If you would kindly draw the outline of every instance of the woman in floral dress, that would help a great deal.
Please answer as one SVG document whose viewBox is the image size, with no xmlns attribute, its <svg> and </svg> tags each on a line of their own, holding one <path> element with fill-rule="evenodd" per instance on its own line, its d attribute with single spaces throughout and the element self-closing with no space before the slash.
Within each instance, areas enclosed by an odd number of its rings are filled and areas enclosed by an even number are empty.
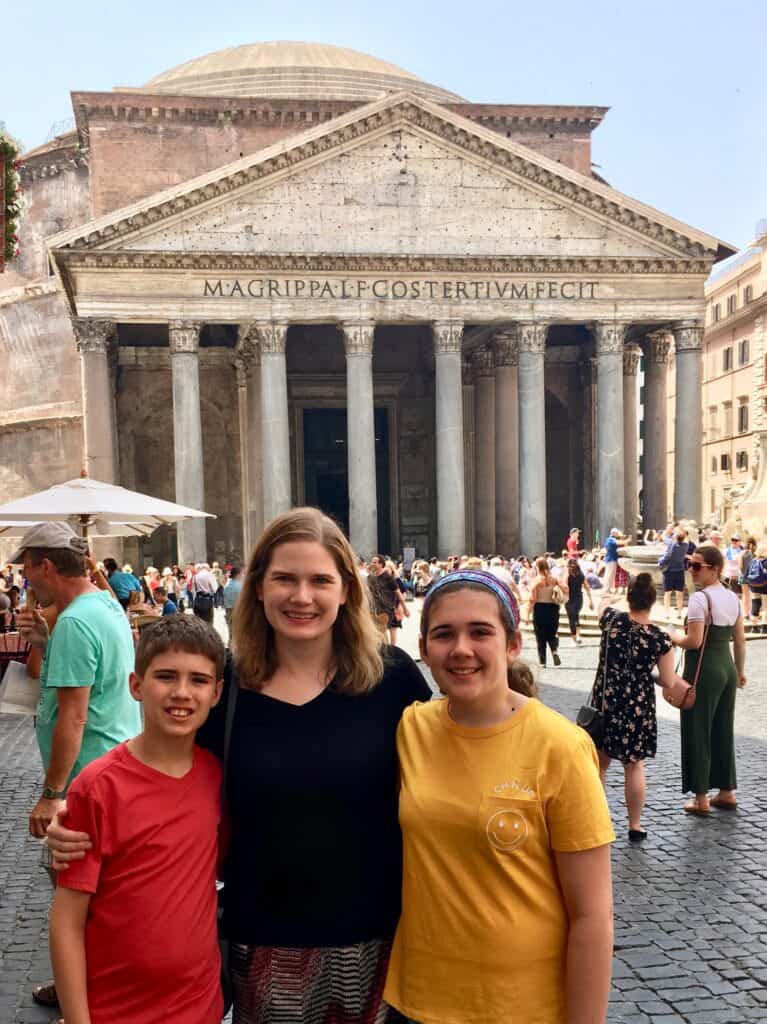
<svg viewBox="0 0 767 1024">
<path fill-rule="evenodd" d="M 664 688 L 672 688 L 680 698 L 688 687 L 675 673 L 672 641 L 667 634 L 650 623 L 650 612 L 656 598 L 656 591 L 650 573 L 641 573 L 630 581 L 627 594 L 629 611 L 622 612 L 613 607 L 606 607 L 599 618 L 602 634 L 599 663 L 591 698 L 592 705 L 600 710 L 604 702 L 605 732 L 597 747 L 603 784 L 611 762 L 614 758 L 623 764 L 625 780 L 625 796 L 629 820 L 628 839 L 633 842 L 641 842 L 648 836 L 642 826 L 641 817 L 646 795 L 644 760 L 655 756 L 657 745 L 657 728 L 653 670 L 657 666 L 659 674 L 658 682 Z"/>
</svg>

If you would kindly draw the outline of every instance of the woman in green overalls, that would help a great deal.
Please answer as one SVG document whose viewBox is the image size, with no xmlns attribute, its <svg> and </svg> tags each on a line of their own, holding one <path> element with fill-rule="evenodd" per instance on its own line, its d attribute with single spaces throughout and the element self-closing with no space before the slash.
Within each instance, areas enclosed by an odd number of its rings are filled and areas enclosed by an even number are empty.
<svg viewBox="0 0 767 1024">
<path fill-rule="evenodd" d="M 725 559 L 719 549 L 709 544 L 697 548 L 690 558 L 690 569 L 699 590 L 689 598 L 687 633 L 673 633 L 671 638 L 676 645 L 685 649 L 684 679 L 691 683 L 694 679 L 699 658 L 703 659 L 697 686 L 697 699 L 692 709 L 681 711 L 682 791 L 694 793 L 694 798 L 683 807 L 687 813 L 703 816 L 709 815 L 711 806 L 731 811 L 737 807 L 734 733 L 735 690 L 744 686 L 745 638 L 742 611 L 738 597 L 720 582 Z M 706 623 L 710 623 L 705 646 L 703 642 Z M 718 793 L 709 799 L 709 789 L 717 789 Z M 734 660 L 730 648 L 730 641 L 734 641 Z"/>
</svg>

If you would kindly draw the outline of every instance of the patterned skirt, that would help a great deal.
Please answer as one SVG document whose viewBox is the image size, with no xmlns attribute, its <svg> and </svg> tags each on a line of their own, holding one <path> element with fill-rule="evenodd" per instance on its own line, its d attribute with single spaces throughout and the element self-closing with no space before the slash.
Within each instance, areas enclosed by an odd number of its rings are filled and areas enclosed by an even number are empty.
<svg viewBox="0 0 767 1024">
<path fill-rule="evenodd" d="M 230 967 L 234 997 L 233 1024 L 398 1024 L 406 1019 L 382 1001 L 382 996 L 392 941 L 372 940 L 351 946 L 302 949 L 240 945 L 232 943 L 230 947 Z"/>
</svg>

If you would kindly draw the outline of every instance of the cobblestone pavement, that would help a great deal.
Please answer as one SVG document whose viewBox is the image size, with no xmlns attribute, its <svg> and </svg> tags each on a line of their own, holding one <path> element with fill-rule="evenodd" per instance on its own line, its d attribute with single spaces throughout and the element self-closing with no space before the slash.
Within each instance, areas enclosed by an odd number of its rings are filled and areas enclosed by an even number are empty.
<svg viewBox="0 0 767 1024">
<path fill-rule="evenodd" d="M 659 757 L 648 765 L 647 843 L 637 849 L 627 843 L 620 769 L 615 769 L 609 781 L 609 797 L 618 836 L 613 852 L 616 920 L 616 947 L 609 1024 L 741 1024 L 767 1020 L 767 855 L 764 850 L 767 798 L 761 787 L 767 777 L 767 710 L 762 695 L 767 679 L 767 643 L 757 641 L 748 645 L 749 686 L 739 695 L 737 711 L 738 753 L 741 809 L 737 813 L 713 812 L 709 819 L 690 818 L 681 812 L 678 727 L 675 712 L 660 701 Z M 0 715 L 0 1024 L 39 1024 L 50 1020 L 53 1014 L 32 1004 L 30 986 L 50 977 L 45 924 L 51 889 L 38 863 L 37 844 L 26 835 L 26 815 L 33 804 L 42 778 L 30 719 Z M 562 645 L 563 667 L 542 672 L 540 697 L 572 719 L 593 679 L 596 651 L 594 644 L 575 649 L 567 639 Z M 415 621 L 409 622 L 405 647 L 414 651 Z"/>
</svg>

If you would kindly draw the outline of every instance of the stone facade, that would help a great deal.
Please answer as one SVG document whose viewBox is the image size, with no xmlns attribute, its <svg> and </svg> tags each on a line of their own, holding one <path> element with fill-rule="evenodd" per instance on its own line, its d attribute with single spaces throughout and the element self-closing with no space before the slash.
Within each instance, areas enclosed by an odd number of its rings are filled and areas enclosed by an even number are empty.
<svg viewBox="0 0 767 1024">
<path fill-rule="evenodd" d="M 494 106 L 425 99 L 428 89 L 360 102 L 319 97 L 246 99 L 130 92 L 72 94 L 78 133 L 28 156 L 26 173 L 37 191 L 21 236 L 27 246 L 20 294 L 0 293 L 0 325 L 7 322 L 0 357 L 17 380 L 11 353 L 27 345 L 24 365 L 58 369 L 55 383 L 45 374 L 46 399 L 58 387 L 83 446 L 62 445 L 47 466 L 53 480 L 77 474 L 81 463 L 128 486 L 203 507 L 219 518 L 179 532 L 160 531 L 130 557 L 164 563 L 181 558 L 242 558 L 265 519 L 293 503 L 317 502 L 342 520 L 362 554 L 414 546 L 420 555 L 559 547 L 570 525 L 582 525 L 586 536 L 624 523 L 637 490 L 636 458 L 630 454 L 635 404 L 626 398 L 626 346 L 649 345 L 658 330 L 691 337 L 704 312 L 703 282 L 722 248 L 716 240 L 619 193 L 590 172 L 590 138 L 604 108 Z M 34 421 L 29 384 L 12 385 L 3 411 L 20 429 Z M 6 470 L 8 498 L 33 490 L 11 462 Z M 694 504 L 697 484 L 682 471 L 682 486 Z M 700 401 L 683 381 L 682 402 Z"/>
</svg>

